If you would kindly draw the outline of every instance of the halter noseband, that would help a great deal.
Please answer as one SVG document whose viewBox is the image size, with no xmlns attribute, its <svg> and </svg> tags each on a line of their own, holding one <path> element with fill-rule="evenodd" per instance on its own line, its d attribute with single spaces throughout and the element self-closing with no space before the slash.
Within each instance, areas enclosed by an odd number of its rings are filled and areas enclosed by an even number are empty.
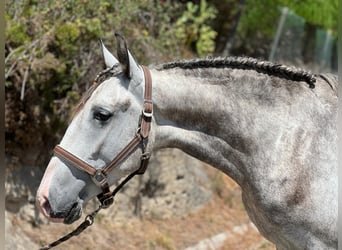
<svg viewBox="0 0 342 250">
<path fill-rule="evenodd" d="M 150 130 L 153 110 L 152 95 L 152 81 L 150 72 L 148 68 L 144 66 L 141 66 L 144 73 L 145 82 L 144 103 L 142 113 L 140 117 L 137 132 L 134 137 L 111 162 L 104 167 L 99 169 L 95 168 L 83 160 L 58 145 L 54 149 L 54 154 L 63 161 L 64 160 L 70 163 L 75 167 L 89 174 L 94 183 L 103 191 L 96 197 L 99 199 L 102 208 L 107 208 L 113 203 L 113 199 L 115 195 L 133 176 L 143 174 L 147 167 L 150 156 L 150 153 L 146 151 L 146 147 Z M 136 171 L 132 173 L 120 184 L 116 188 L 113 192 L 111 192 L 109 186 L 107 178 L 109 173 L 131 154 L 132 154 L 141 143 L 142 149 L 142 154 L 140 160 L 140 167 Z"/>
</svg>

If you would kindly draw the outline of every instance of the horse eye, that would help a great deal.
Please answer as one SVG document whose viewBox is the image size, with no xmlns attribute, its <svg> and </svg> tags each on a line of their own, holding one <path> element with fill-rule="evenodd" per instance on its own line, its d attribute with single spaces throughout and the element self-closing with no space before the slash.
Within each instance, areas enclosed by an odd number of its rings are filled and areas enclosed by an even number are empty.
<svg viewBox="0 0 342 250">
<path fill-rule="evenodd" d="M 104 122 L 108 120 L 112 115 L 113 114 L 105 110 L 101 109 L 97 110 L 95 110 L 93 114 L 93 118 L 99 121 Z"/>
</svg>

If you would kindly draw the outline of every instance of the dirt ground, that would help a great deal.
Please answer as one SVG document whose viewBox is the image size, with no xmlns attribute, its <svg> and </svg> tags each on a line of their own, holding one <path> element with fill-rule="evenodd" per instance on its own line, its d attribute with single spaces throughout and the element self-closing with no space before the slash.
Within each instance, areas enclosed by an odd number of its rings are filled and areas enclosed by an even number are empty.
<svg viewBox="0 0 342 250">
<path fill-rule="evenodd" d="M 201 208 L 186 215 L 165 219 L 151 216 L 151 218 L 133 219 L 124 222 L 116 221 L 115 218 L 107 218 L 99 214 L 96 218 L 93 226 L 89 228 L 79 236 L 75 237 L 53 249 L 88 250 L 99 249 L 103 250 L 128 249 L 126 250 L 141 249 L 151 250 L 160 249 L 165 249 L 169 250 L 178 249 L 193 249 L 250 250 L 258 249 L 267 250 L 274 250 L 275 246 L 262 237 L 257 230 L 251 223 L 244 209 L 241 199 L 241 193 L 240 189 L 236 183 L 222 173 L 209 167 L 207 169 L 209 177 L 212 182 L 211 187 L 213 191 L 213 198 L 211 203 Z M 37 244 L 41 246 L 53 241 L 72 230 L 76 227 L 76 224 L 70 226 L 53 224 L 34 226 L 30 223 L 15 218 L 12 222 L 15 226 L 19 226 L 27 235 L 31 239 Z M 213 244 L 217 235 L 226 235 L 222 240 L 211 246 L 207 244 L 206 248 L 202 248 L 197 244 L 205 239 L 212 238 Z"/>
</svg>

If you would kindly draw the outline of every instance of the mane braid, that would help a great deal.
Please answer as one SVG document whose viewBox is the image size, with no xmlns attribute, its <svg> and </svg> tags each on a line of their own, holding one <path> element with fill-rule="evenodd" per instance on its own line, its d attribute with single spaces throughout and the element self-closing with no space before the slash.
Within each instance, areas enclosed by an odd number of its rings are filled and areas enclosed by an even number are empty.
<svg viewBox="0 0 342 250">
<path fill-rule="evenodd" d="M 274 63 L 268 61 L 264 61 L 253 58 L 245 57 L 227 57 L 225 58 L 219 57 L 217 58 L 196 59 L 185 61 L 179 61 L 162 64 L 156 67 L 159 70 L 177 68 L 187 69 L 202 68 L 207 68 L 211 67 L 218 68 L 222 68 L 226 67 L 239 69 L 254 70 L 260 73 L 285 78 L 289 80 L 298 81 L 304 81 L 308 84 L 310 88 L 314 88 L 316 83 L 315 75 L 302 69 Z"/>
<path fill-rule="evenodd" d="M 74 109 L 73 116 L 74 116 L 82 109 L 84 105 L 91 96 L 97 87 L 103 82 L 109 78 L 113 76 L 117 75 L 121 73 L 120 67 L 117 66 L 119 65 L 115 65 L 111 68 L 109 68 L 105 69 L 98 73 L 89 89 L 87 89 L 85 93 L 83 95 L 80 101 L 76 106 L 75 111 Z"/>
</svg>

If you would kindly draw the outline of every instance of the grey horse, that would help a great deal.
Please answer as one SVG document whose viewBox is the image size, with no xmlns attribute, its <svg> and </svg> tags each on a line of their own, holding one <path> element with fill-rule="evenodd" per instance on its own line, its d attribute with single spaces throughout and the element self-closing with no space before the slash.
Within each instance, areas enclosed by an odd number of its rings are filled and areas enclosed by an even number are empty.
<svg viewBox="0 0 342 250">
<path fill-rule="evenodd" d="M 315 75 L 300 69 L 249 58 L 221 58 L 199 59 L 162 64 L 151 68 L 153 113 L 147 149 L 150 153 L 162 148 L 175 147 L 211 165 L 234 179 L 241 186 L 243 202 L 250 218 L 264 237 L 274 243 L 278 249 L 337 249 L 337 194 L 338 190 L 337 163 L 337 77 L 329 74 Z M 91 91 L 70 124 L 59 145 L 96 169 L 101 169 L 118 154 L 136 133 L 138 121 L 144 103 L 145 79 L 142 68 L 127 49 L 125 42 L 118 37 L 118 60 L 103 45 L 104 59 L 111 74 L 103 79 L 100 85 Z M 48 219 L 55 222 L 71 223 L 80 218 L 83 204 L 100 193 L 101 189 L 86 172 L 80 170 L 59 157 L 54 156 L 49 163 L 37 193 L 37 206 Z M 111 170 L 107 177 L 108 185 L 114 185 L 121 178 L 139 169 L 142 148 L 138 147 L 116 167 Z"/>
</svg>

